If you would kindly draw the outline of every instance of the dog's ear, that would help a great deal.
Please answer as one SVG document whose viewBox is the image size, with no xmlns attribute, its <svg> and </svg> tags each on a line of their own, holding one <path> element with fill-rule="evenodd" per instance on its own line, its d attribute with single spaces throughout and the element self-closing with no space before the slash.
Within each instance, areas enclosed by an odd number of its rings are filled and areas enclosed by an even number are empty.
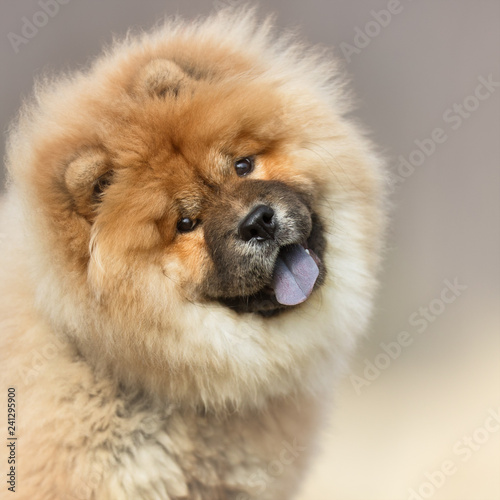
<svg viewBox="0 0 500 500">
<path fill-rule="evenodd" d="M 66 167 L 64 178 L 66 188 L 72 199 L 76 212 L 88 219 L 91 220 L 95 214 L 95 209 L 102 199 L 108 186 L 111 182 L 113 171 L 109 160 L 105 152 L 99 148 L 92 147 L 83 150 L 73 157 L 69 162 Z"/>
<path fill-rule="evenodd" d="M 177 97 L 182 88 L 187 85 L 190 79 L 188 75 L 174 62 L 166 59 L 155 59 L 142 68 L 136 78 L 134 88 L 134 92 L 140 94 L 146 93 L 151 96 L 165 97 L 168 96 Z"/>
</svg>

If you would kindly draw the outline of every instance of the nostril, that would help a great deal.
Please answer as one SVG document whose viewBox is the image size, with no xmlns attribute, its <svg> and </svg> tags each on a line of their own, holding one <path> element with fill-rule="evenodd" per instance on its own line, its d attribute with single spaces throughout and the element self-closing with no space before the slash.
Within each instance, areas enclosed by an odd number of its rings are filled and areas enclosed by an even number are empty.
<svg viewBox="0 0 500 500">
<path fill-rule="evenodd" d="M 263 215 L 263 220 L 265 224 L 269 224 L 272 223 L 273 217 L 273 215 L 270 215 L 266 213 L 266 214 Z"/>
<path fill-rule="evenodd" d="M 263 241 L 267 240 L 271 240 L 274 238 L 276 226 L 274 214 L 274 210 L 270 206 L 264 205 L 259 205 L 251 210 L 241 222 L 239 226 L 239 234 L 242 239 L 247 242 L 251 240 Z"/>
</svg>

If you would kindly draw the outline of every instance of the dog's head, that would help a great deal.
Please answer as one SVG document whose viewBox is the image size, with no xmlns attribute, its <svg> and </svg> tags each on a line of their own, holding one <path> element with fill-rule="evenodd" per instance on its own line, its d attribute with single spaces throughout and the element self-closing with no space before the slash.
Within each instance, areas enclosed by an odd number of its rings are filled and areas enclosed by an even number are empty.
<svg viewBox="0 0 500 500">
<path fill-rule="evenodd" d="M 246 31 L 246 42 L 230 43 L 238 28 L 219 18 L 197 28 L 143 38 L 140 43 L 124 44 L 98 62 L 90 71 L 46 90 L 30 119 L 22 121 L 11 145 L 10 167 L 28 206 L 29 217 L 35 218 L 33 257 L 39 305 L 54 326 L 71 337 L 83 354 L 98 367 L 112 368 L 124 381 L 165 392 L 174 399 L 215 406 L 221 403 L 248 404 L 305 387 L 332 359 L 332 353 L 347 350 L 368 317 L 381 230 L 379 163 L 368 142 L 342 116 L 342 101 L 326 86 L 330 70 L 312 59 L 277 53 L 263 43 L 266 34 Z M 23 159 L 19 141 L 29 145 L 29 157 Z M 226 28 L 233 34 L 218 34 L 213 27 Z"/>
</svg>

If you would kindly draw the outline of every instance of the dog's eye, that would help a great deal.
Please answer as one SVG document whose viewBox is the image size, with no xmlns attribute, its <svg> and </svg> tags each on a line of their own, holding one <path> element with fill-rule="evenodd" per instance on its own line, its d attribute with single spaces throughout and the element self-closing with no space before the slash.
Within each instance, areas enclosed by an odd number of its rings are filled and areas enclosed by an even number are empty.
<svg viewBox="0 0 500 500">
<path fill-rule="evenodd" d="M 186 233 L 191 231 L 194 230 L 197 225 L 199 221 L 188 218 L 182 218 L 177 224 L 177 230 L 181 233 Z"/>
<path fill-rule="evenodd" d="M 98 178 L 95 182 L 93 186 L 92 198 L 95 203 L 101 201 L 102 196 L 107 188 L 111 183 L 111 179 L 114 171 L 109 171 Z"/>
<path fill-rule="evenodd" d="M 254 157 L 245 157 L 239 159 L 235 161 L 235 169 L 238 176 L 242 177 L 252 172 L 254 168 Z"/>
</svg>

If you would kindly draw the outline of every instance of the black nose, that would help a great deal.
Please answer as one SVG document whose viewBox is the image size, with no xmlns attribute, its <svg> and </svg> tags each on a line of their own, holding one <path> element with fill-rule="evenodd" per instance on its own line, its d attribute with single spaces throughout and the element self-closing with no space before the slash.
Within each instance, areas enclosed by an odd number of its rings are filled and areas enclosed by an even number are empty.
<svg viewBox="0 0 500 500">
<path fill-rule="evenodd" d="M 272 240 L 275 234 L 276 226 L 274 215 L 274 211 L 271 207 L 264 205 L 259 205 L 250 211 L 250 213 L 241 221 L 238 229 L 241 239 L 247 242 L 253 239 L 259 241 Z"/>
</svg>

